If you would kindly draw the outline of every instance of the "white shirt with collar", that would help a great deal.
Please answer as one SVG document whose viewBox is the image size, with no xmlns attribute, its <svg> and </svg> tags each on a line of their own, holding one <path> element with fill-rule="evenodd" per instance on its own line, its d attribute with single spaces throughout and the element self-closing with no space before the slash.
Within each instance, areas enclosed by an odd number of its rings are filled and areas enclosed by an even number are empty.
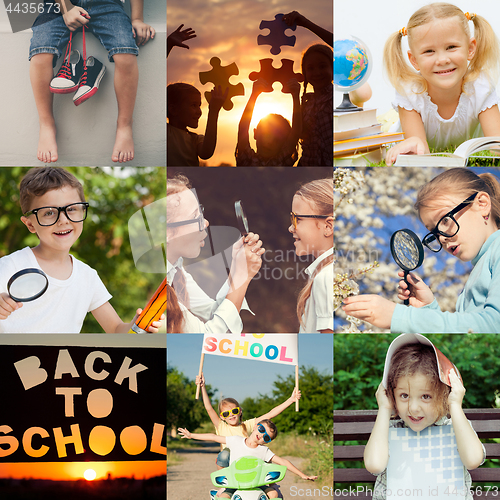
<svg viewBox="0 0 500 500">
<path fill-rule="evenodd" d="M 333 330 L 333 261 L 322 269 L 314 278 L 310 296 L 307 300 L 305 306 L 305 312 L 303 318 L 304 325 L 301 324 L 299 333 L 319 333 L 323 330 Z M 320 255 L 310 266 L 305 269 L 305 273 L 311 278 L 321 262 L 333 254 L 333 247 Z"/>
<path fill-rule="evenodd" d="M 225 298 L 229 290 L 229 284 L 227 281 L 218 292 L 215 300 L 205 293 L 190 274 L 186 272 L 183 266 L 183 258 L 181 257 L 172 265 L 167 259 L 167 282 L 172 286 L 173 281 L 176 273 L 181 271 L 184 275 L 186 280 L 186 289 L 189 296 L 189 301 L 190 307 L 188 310 L 183 304 L 179 303 L 181 309 L 184 315 L 184 333 L 241 333 L 243 329 L 243 324 L 236 306 L 229 300 Z M 251 312 L 245 298 L 242 308 Z"/>
</svg>

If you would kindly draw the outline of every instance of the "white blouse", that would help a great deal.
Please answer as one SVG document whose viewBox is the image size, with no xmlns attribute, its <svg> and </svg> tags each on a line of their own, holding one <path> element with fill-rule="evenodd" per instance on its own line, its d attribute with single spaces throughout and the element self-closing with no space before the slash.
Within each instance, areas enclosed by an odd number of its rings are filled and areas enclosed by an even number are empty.
<svg viewBox="0 0 500 500">
<path fill-rule="evenodd" d="M 183 304 L 179 303 L 181 309 L 184 315 L 184 333 L 241 333 L 243 329 L 243 324 L 237 308 L 226 296 L 229 290 L 229 284 L 227 281 L 219 291 L 215 300 L 206 294 L 196 282 L 193 278 L 183 267 L 183 260 L 181 256 L 173 265 L 167 259 L 167 282 L 172 286 L 173 280 L 176 272 L 183 272 L 186 279 L 186 289 L 189 296 L 190 306 L 188 310 Z M 251 312 L 245 299 L 241 308 Z"/>
<path fill-rule="evenodd" d="M 417 93 L 416 88 L 413 84 L 405 86 L 405 95 L 396 92 L 396 96 L 392 104 L 397 111 L 399 107 L 409 110 L 415 110 L 421 115 L 423 122 L 429 147 L 441 150 L 451 147 L 455 148 L 468 139 L 483 136 L 478 116 L 481 112 L 498 104 L 498 97 L 494 87 L 483 73 L 474 81 L 465 84 L 465 90 L 460 96 L 459 102 L 454 114 L 450 119 L 443 119 L 438 112 L 438 106 L 431 99 L 427 92 Z M 402 131 L 401 125 L 399 121 L 391 127 L 390 132 Z"/>
<path fill-rule="evenodd" d="M 310 296 L 307 301 L 305 307 L 305 313 L 303 319 L 305 326 L 301 324 L 299 333 L 319 333 L 323 330 L 333 330 L 333 261 L 322 269 L 314 278 Z M 314 261 L 309 267 L 305 269 L 305 273 L 311 277 L 320 263 L 325 259 L 333 254 L 333 247 L 325 252 Z"/>
</svg>

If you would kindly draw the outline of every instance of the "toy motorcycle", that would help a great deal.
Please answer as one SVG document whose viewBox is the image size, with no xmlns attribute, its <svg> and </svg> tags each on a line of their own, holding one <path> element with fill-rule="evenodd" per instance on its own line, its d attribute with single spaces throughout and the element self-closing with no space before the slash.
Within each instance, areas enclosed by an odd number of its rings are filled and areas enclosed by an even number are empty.
<svg viewBox="0 0 500 500">
<path fill-rule="evenodd" d="M 265 462 L 258 458 L 249 456 L 243 457 L 234 462 L 228 467 L 212 473 L 211 478 L 213 485 L 219 488 L 227 488 L 236 489 L 230 500 L 268 500 L 268 496 L 258 487 L 275 483 L 282 480 L 286 473 L 287 467 Z M 211 490 L 211 499 L 215 498 L 216 490 Z M 280 493 L 279 498 L 283 498 Z"/>
</svg>

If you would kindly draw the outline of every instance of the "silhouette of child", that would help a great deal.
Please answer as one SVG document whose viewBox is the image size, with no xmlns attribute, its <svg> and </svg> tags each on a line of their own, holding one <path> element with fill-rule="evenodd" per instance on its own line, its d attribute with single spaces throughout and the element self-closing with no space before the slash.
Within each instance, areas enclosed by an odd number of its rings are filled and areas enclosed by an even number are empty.
<svg viewBox="0 0 500 500">
<path fill-rule="evenodd" d="M 272 92 L 272 87 L 267 81 L 260 79 L 254 82 L 252 92 L 239 124 L 237 149 L 235 153 L 237 166 L 292 166 L 298 159 L 297 144 L 301 128 L 301 119 L 299 95 L 300 91 L 300 83 L 295 79 L 289 80 L 284 90 L 292 94 L 293 102 L 293 114 L 292 125 L 282 116 L 278 114 L 271 114 L 261 120 L 254 130 L 254 135 L 257 145 L 257 153 L 251 148 L 249 140 L 249 129 L 256 101 L 261 92 Z"/>
</svg>

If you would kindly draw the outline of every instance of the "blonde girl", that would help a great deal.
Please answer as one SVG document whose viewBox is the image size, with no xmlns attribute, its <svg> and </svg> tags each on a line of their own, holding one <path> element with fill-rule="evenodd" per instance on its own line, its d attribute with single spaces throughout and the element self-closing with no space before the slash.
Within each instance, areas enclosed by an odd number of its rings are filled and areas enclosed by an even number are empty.
<svg viewBox="0 0 500 500">
<path fill-rule="evenodd" d="M 390 36 L 384 47 L 384 63 L 389 79 L 396 90 L 396 97 L 392 104 L 399 114 L 399 122 L 406 139 L 390 150 L 386 157 L 386 164 L 391 166 L 399 154 L 411 153 L 418 154 L 429 153 L 429 148 L 439 149 L 455 148 L 464 141 L 480 135 L 489 136 L 500 136 L 500 116 L 495 86 L 497 81 L 500 53 L 498 40 L 490 24 L 482 16 L 472 13 L 464 13 L 457 7 L 448 3 L 433 3 L 423 7 L 414 13 L 405 27 Z M 404 37 L 408 38 L 408 56 L 411 66 L 405 60 L 401 44 Z M 474 25 L 474 38 L 470 35 L 469 22 Z"/>
<path fill-rule="evenodd" d="M 288 229 L 294 240 L 295 251 L 298 256 L 313 255 L 316 259 L 305 271 L 309 278 L 306 284 L 298 295 L 297 314 L 300 324 L 299 333 L 333 333 L 333 182 L 333 178 L 326 178 L 312 181 L 300 187 L 295 194 L 292 202 L 291 223 Z"/>
<path fill-rule="evenodd" d="M 233 245 L 233 260 L 230 273 L 231 282 L 216 300 L 211 299 L 197 284 L 191 275 L 184 270 L 183 258 L 198 258 L 207 236 L 208 221 L 203 217 L 203 208 L 199 203 L 186 176 L 179 175 L 167 181 L 167 333 L 241 333 L 243 327 L 239 313 L 244 304 L 246 291 L 250 282 L 260 268 L 262 261 L 261 256 L 265 251 L 258 235 L 250 233 Z"/>
<path fill-rule="evenodd" d="M 254 428 L 260 421 L 273 418 L 278 415 L 295 402 L 299 400 L 301 396 L 301 392 L 295 389 L 290 397 L 283 403 L 279 405 L 260 417 L 247 420 L 243 420 L 243 410 L 237 400 L 230 398 L 222 399 L 219 403 L 217 413 L 213 408 L 208 394 L 206 388 L 203 373 L 196 377 L 196 384 L 200 386 L 205 408 L 216 430 L 216 434 L 225 437 L 238 435 L 244 437 L 248 437 L 252 432 Z M 229 467 L 229 450 L 222 444 L 222 450 L 219 454 L 216 461 L 219 468 Z"/>
<path fill-rule="evenodd" d="M 420 189 L 415 206 L 421 220 L 429 232 L 423 238 L 423 244 L 432 252 L 444 251 L 464 262 L 471 262 L 474 267 L 456 304 L 456 313 L 442 312 L 430 288 L 415 273 L 409 273 L 409 288 L 403 280 L 399 282 L 398 299 L 409 299 L 410 308 L 375 295 L 361 295 L 345 299 L 343 309 L 348 314 L 368 322 L 380 328 L 391 329 L 391 332 L 422 333 L 499 333 L 500 319 L 500 184 L 497 177 L 489 173 L 476 174 L 465 168 L 456 168 L 444 171 Z"/>
<path fill-rule="evenodd" d="M 300 136 L 300 141 L 302 148 L 302 155 L 299 161 L 298 166 L 333 166 L 333 49 L 327 45 L 321 44 L 316 44 L 309 47 L 303 54 L 301 65 L 304 78 L 304 91 L 302 97 L 302 132 Z M 313 92 L 306 93 L 309 83 L 313 88 Z"/>
<path fill-rule="evenodd" d="M 431 346 L 423 343 L 414 343 L 413 335 L 408 335 L 408 340 L 401 341 L 403 336 L 398 337 L 398 341 L 402 344 L 394 353 L 391 359 L 387 378 L 379 385 L 376 395 L 378 410 L 376 421 L 364 452 L 364 460 L 366 469 L 377 476 L 373 496 L 373 500 L 386 500 L 386 470 L 389 458 L 389 427 L 407 427 L 418 432 L 430 426 L 439 426 L 452 425 L 456 436 L 459 455 L 464 467 L 465 487 L 463 499 L 471 500 L 471 477 L 468 471 L 476 468 L 483 463 L 485 456 L 484 448 L 465 416 L 462 407 L 462 401 L 465 394 L 465 390 L 461 381 L 453 369 L 449 373 L 450 387 L 441 381 L 435 351 Z"/>
</svg>

